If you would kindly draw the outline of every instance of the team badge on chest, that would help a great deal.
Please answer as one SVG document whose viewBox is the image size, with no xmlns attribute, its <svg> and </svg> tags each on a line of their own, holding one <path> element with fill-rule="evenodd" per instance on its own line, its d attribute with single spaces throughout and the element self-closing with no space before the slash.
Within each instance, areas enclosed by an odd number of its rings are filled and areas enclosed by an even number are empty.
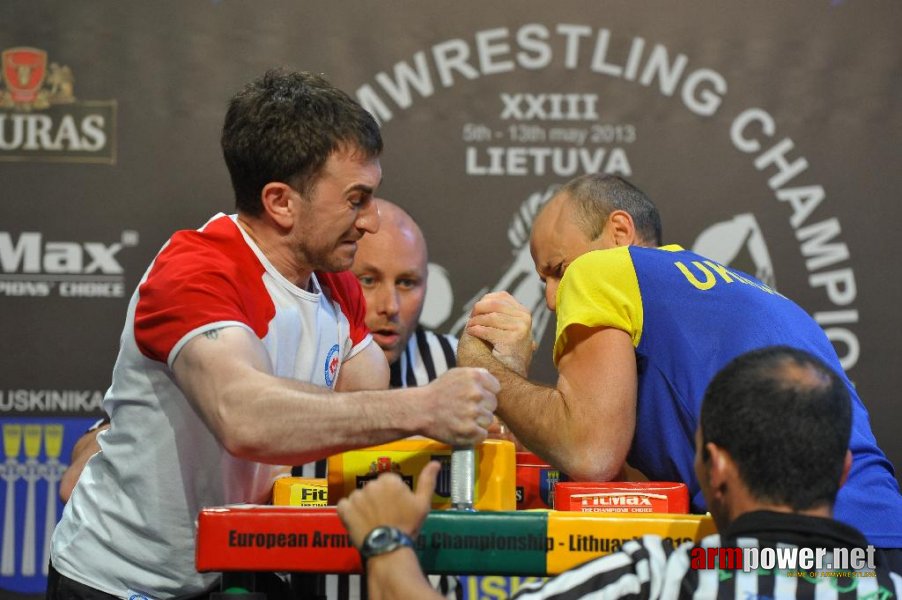
<svg viewBox="0 0 902 600">
<path fill-rule="evenodd" d="M 325 360 L 324 367 L 324 376 L 326 384 L 329 388 L 332 388 L 336 377 L 339 365 L 339 345 L 335 343 L 329 351 Z"/>
</svg>

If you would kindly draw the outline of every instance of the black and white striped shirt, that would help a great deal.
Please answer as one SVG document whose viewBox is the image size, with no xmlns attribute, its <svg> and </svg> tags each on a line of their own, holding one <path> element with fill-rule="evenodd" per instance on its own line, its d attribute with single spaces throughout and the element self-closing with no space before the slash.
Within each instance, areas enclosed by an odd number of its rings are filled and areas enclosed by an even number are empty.
<svg viewBox="0 0 902 600">
<path fill-rule="evenodd" d="M 391 373 L 390 388 L 414 387 L 426 384 L 456 365 L 457 339 L 450 335 L 436 333 L 418 326 L 397 361 L 390 366 Z M 358 575 L 329 575 L 318 579 L 305 577 L 305 583 L 322 587 L 322 595 L 329 600 L 364 600 L 368 597 L 364 580 Z M 444 576 L 429 576 L 432 585 L 448 599 L 461 598 L 462 590 L 456 578 Z M 325 478 L 327 474 L 326 461 L 322 460 L 293 469 L 292 474 L 296 476 Z"/>
<path fill-rule="evenodd" d="M 404 350 L 397 361 L 390 366 L 391 377 L 390 382 L 390 388 L 402 388 L 419 386 L 428 383 L 446 371 L 456 366 L 456 359 L 457 339 L 453 336 L 446 334 L 438 334 L 418 326 L 408 342 Z"/>
<path fill-rule="evenodd" d="M 751 572 L 712 569 L 698 570 L 691 569 L 691 551 L 696 545 L 689 541 L 675 549 L 670 542 L 654 534 L 626 542 L 619 552 L 590 561 L 543 583 L 532 584 L 522 587 L 512 600 L 536 600 L 540 599 L 571 600 L 594 598 L 638 598 L 665 599 L 688 598 L 773 599 L 814 598 L 826 600 L 836 598 L 894 598 L 902 595 L 902 575 L 891 571 L 881 552 L 877 552 L 876 571 L 858 570 L 859 576 L 837 578 L 827 575 L 759 569 Z M 866 548 L 868 543 L 858 531 L 834 520 L 783 513 L 761 511 L 743 514 L 721 535 L 708 536 L 697 545 L 703 548 L 742 547 L 833 547 Z"/>
</svg>

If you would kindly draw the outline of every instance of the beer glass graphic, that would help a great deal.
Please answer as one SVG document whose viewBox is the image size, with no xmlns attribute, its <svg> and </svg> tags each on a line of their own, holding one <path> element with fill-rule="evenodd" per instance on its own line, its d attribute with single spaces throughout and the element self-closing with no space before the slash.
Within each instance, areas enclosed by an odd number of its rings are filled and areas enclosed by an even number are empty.
<svg viewBox="0 0 902 600">
<path fill-rule="evenodd" d="M 3 445 L 5 456 L 5 461 L 0 467 L 0 477 L 6 482 L 6 493 L 5 512 L 3 522 L 2 555 L 0 559 L 0 576 L 13 576 L 15 569 L 15 483 L 23 473 L 19 459 L 22 437 L 22 426 L 18 424 L 3 424 Z"/>
<path fill-rule="evenodd" d="M 44 426 L 44 440 L 46 463 L 41 466 L 41 472 L 47 483 L 47 489 L 44 531 L 42 570 L 43 574 L 47 576 L 50 558 L 51 538 L 57 520 L 58 484 L 67 466 L 59 461 L 62 448 L 63 434 L 63 424 L 49 424 Z"/>
<path fill-rule="evenodd" d="M 0 477 L 6 485 L 2 535 L 2 552 L 0 560 L 0 576 L 6 577 L 47 575 L 50 556 L 50 541 L 57 521 L 59 482 L 67 466 L 59 460 L 63 450 L 64 426 L 59 423 L 45 424 L 32 423 L 28 424 L 3 424 L 3 441 L 4 459 L 0 466 Z M 38 547 L 38 513 L 39 493 L 45 489 L 42 546 Z M 25 493 L 24 504 L 21 497 L 17 498 L 17 492 L 23 490 L 20 481 L 24 482 Z M 17 545 L 17 526 L 21 526 L 21 546 Z M 37 560 L 41 560 L 41 572 L 37 570 Z M 42 445 L 46 460 L 42 460 L 41 453 Z M 21 460 L 23 449 L 25 461 Z"/>
<path fill-rule="evenodd" d="M 21 571 L 22 576 L 31 576 L 35 574 L 35 524 L 36 484 L 42 478 L 37 458 L 40 453 L 42 436 L 42 426 L 38 424 L 27 424 L 23 426 L 24 434 L 24 442 L 26 459 L 22 473 L 22 478 L 27 482 L 26 495 L 25 516 L 23 536 Z"/>
</svg>

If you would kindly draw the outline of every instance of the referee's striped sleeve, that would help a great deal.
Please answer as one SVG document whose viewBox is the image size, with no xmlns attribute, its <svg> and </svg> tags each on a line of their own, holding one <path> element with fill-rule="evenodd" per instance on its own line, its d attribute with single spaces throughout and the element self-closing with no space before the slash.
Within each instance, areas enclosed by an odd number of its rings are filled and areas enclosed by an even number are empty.
<svg viewBox="0 0 902 600">
<path fill-rule="evenodd" d="M 674 552 L 671 542 L 654 535 L 645 535 L 641 539 L 628 541 L 619 552 L 594 559 L 545 582 L 532 584 L 522 587 L 512 600 L 535 600 L 539 599 L 574 600 L 590 596 L 594 598 L 608 598 L 634 597 L 651 598 L 659 597 L 664 588 L 662 584 L 667 569 L 669 556 Z"/>
<path fill-rule="evenodd" d="M 408 341 L 398 360 L 391 365 L 391 387 L 413 387 L 425 385 L 448 370 L 456 366 L 456 355 L 457 339 L 449 334 L 438 334 L 419 325 Z"/>
</svg>

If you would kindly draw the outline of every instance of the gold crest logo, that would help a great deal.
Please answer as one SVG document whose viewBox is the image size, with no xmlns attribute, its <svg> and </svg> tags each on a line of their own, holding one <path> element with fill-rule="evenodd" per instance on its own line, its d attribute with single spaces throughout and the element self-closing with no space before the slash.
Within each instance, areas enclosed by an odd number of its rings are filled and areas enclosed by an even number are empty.
<svg viewBox="0 0 902 600">
<path fill-rule="evenodd" d="M 3 50 L 0 54 L 0 161 L 47 161 L 115 164 L 116 100 L 78 100 L 75 95 L 75 77 L 70 66 L 55 62 L 49 62 L 47 52 L 38 48 L 21 46 Z"/>
<path fill-rule="evenodd" d="M 74 89 L 74 77 L 70 67 L 53 62 L 47 65 L 47 53 L 39 49 L 27 47 L 17 47 L 4 50 L 2 54 L 2 85 L 0 89 L 0 108 L 4 108 L 22 111 L 41 110 L 55 104 L 68 104 L 75 102 Z"/>
</svg>

